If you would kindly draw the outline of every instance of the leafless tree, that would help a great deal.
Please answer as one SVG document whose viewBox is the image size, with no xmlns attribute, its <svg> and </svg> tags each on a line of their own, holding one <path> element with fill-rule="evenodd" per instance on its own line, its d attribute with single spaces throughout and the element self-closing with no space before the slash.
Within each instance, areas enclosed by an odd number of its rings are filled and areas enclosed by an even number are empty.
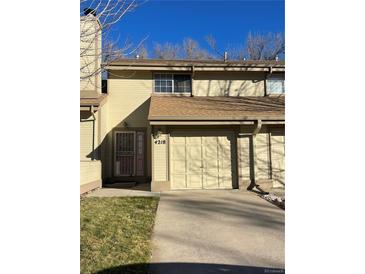
<svg viewBox="0 0 365 274">
<path fill-rule="evenodd" d="M 192 60 L 195 59 L 199 60 L 206 59 L 212 59 L 212 56 L 205 50 L 200 48 L 199 43 L 196 41 L 190 38 L 186 38 L 183 40 L 182 49 L 183 58 Z"/>
<path fill-rule="evenodd" d="M 140 59 L 147 59 L 149 55 L 147 48 L 143 45 L 141 45 L 137 51 L 137 53 Z"/>
<path fill-rule="evenodd" d="M 210 34 L 211 35 L 207 35 L 205 38 L 206 41 L 212 50 L 220 57 L 224 58 L 224 51 L 223 53 L 220 49 L 219 51 L 216 41 L 216 39 Z"/>
<path fill-rule="evenodd" d="M 250 32 L 247 37 L 246 46 L 247 58 L 251 60 L 274 60 L 281 54 L 285 54 L 285 44 L 284 35 L 281 33 L 253 34 Z"/>
<path fill-rule="evenodd" d="M 114 41 L 110 38 L 110 31 L 113 26 L 121 20 L 129 12 L 133 11 L 142 2 L 135 0 L 80 0 L 80 80 L 92 82 L 91 84 L 96 85 L 98 81 L 94 81 L 95 76 L 100 75 L 104 71 L 104 67 L 113 61 L 124 57 L 133 54 L 147 38 L 141 40 L 137 45 L 125 39 L 124 46 L 119 46 L 120 42 L 118 40 Z"/>
<path fill-rule="evenodd" d="M 168 42 L 163 44 L 155 43 L 154 48 L 154 57 L 160 59 L 188 59 L 193 60 L 212 59 L 212 56 L 205 50 L 200 48 L 199 43 L 191 38 L 185 38 L 182 42 L 182 44 L 173 44 Z"/>
<path fill-rule="evenodd" d="M 285 44 L 284 35 L 280 33 L 253 34 L 250 32 L 247 37 L 245 42 L 240 45 L 233 47 L 232 46 L 227 49 L 228 55 L 228 59 L 233 60 L 275 60 L 279 56 L 285 54 Z M 215 38 L 210 35 L 206 36 L 206 40 L 211 49 L 214 50 L 217 55 L 224 58 L 223 50 L 218 49 Z"/>
<path fill-rule="evenodd" d="M 160 59 L 177 59 L 179 56 L 180 46 L 177 44 L 173 44 L 168 42 L 163 44 L 157 43 L 155 43 L 154 48 L 154 54 L 155 58 Z"/>
</svg>

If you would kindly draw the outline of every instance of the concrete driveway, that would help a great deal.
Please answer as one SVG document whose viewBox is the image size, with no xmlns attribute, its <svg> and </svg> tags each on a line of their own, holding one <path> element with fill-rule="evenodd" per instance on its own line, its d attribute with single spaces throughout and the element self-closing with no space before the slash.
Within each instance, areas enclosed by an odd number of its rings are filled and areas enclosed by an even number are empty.
<svg viewBox="0 0 365 274">
<path fill-rule="evenodd" d="M 234 190 L 202 190 L 198 191 L 172 191 L 161 194 L 152 241 L 153 247 L 150 274 L 165 273 L 171 274 L 181 273 L 284 273 L 284 211 L 271 204 L 250 192 Z"/>
</svg>

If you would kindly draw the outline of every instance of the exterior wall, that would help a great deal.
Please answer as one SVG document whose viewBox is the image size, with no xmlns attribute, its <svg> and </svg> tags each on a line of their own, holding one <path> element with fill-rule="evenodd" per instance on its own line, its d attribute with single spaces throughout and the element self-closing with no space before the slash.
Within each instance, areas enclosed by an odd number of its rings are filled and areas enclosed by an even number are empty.
<svg viewBox="0 0 365 274">
<path fill-rule="evenodd" d="M 272 170 L 273 188 L 285 188 L 285 133 L 283 128 L 276 128 L 271 130 L 270 135 L 271 158 Z"/>
<path fill-rule="evenodd" d="M 269 134 L 264 132 L 258 134 L 254 137 L 255 139 L 255 176 L 256 181 L 265 180 L 269 180 L 271 179 L 270 168 L 270 153 Z"/>
<path fill-rule="evenodd" d="M 107 134 L 103 140 L 104 151 L 103 160 L 103 178 L 111 178 L 114 176 L 113 171 L 114 161 L 113 157 L 114 153 L 114 143 L 113 132 L 116 130 L 121 130 L 146 129 L 146 152 L 145 156 L 147 160 L 146 163 L 146 176 L 151 176 L 151 141 L 149 137 L 151 133 L 148 117 L 149 107 L 153 84 L 152 73 L 144 71 L 135 72 L 125 71 L 110 71 L 108 79 L 108 100 L 106 104 L 107 118 L 107 125 L 106 130 Z"/>
<path fill-rule="evenodd" d="M 153 157 L 152 161 L 153 165 L 153 181 L 158 182 L 164 182 L 168 181 L 168 156 L 169 138 L 168 134 L 162 134 L 156 138 L 153 138 L 152 143 L 153 141 L 152 147 L 153 145 Z"/>
<path fill-rule="evenodd" d="M 101 115 L 101 110 L 99 110 L 93 114 L 95 114 L 94 130 L 92 120 L 94 119 L 90 112 L 91 111 L 80 111 L 80 194 L 84 193 L 96 188 L 101 187 L 101 162 L 97 160 L 98 158 L 98 152 L 97 148 L 99 143 L 99 130 L 101 129 L 99 116 Z M 94 142 L 94 151 L 93 148 L 93 140 Z"/>
<path fill-rule="evenodd" d="M 100 188 L 101 186 L 101 162 L 99 161 L 80 161 L 80 194 L 84 193 L 96 188 Z"/>
<path fill-rule="evenodd" d="M 87 79 L 81 79 L 83 77 L 91 75 L 99 69 L 101 65 L 101 35 L 100 26 L 96 18 L 91 15 L 81 17 L 80 22 L 80 85 L 80 90 L 85 91 L 94 91 L 99 94 L 101 93 L 101 74 L 97 73 L 91 77 L 87 77 Z"/>
<path fill-rule="evenodd" d="M 92 159 L 93 151 L 93 138 L 94 140 L 94 148 L 96 148 L 98 144 L 98 129 L 99 127 L 98 112 L 95 113 L 95 117 L 96 119 L 94 123 L 95 130 L 94 132 L 96 133 L 93 133 L 93 122 L 92 120 L 94 119 L 90 112 L 91 111 L 80 111 L 80 160 L 90 160 Z M 95 153 L 94 156 L 96 157 Z"/>
<path fill-rule="evenodd" d="M 285 131 L 283 125 L 277 125 L 275 126 L 263 126 L 259 134 L 254 137 L 255 148 L 255 182 L 260 185 L 263 189 L 280 188 L 285 188 L 285 140 Z"/>
<path fill-rule="evenodd" d="M 265 72 L 196 72 L 194 76 L 193 83 L 193 95 L 198 96 L 265 96 Z"/>
<path fill-rule="evenodd" d="M 239 182 L 240 188 L 247 188 L 251 181 L 251 160 L 250 156 L 251 152 L 250 145 L 252 141 L 252 136 L 248 135 L 244 135 L 246 136 L 239 136 L 237 140 L 237 144 L 238 168 Z"/>
</svg>

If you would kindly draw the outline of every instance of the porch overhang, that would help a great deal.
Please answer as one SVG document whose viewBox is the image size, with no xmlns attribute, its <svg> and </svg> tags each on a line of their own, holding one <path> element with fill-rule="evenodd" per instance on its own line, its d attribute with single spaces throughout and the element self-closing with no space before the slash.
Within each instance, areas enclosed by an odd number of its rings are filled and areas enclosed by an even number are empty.
<svg viewBox="0 0 365 274">
<path fill-rule="evenodd" d="M 264 124 L 285 124 L 285 97 L 214 97 L 202 96 L 197 97 L 175 96 L 152 96 L 148 118 L 151 125 L 252 125 L 259 120 Z"/>
<path fill-rule="evenodd" d="M 99 94 L 93 95 L 85 94 L 84 92 L 80 92 L 80 110 L 86 110 L 90 108 L 90 107 L 94 107 L 94 109 L 96 109 L 104 104 L 106 101 L 107 96 L 104 94 Z"/>
<path fill-rule="evenodd" d="M 188 125 L 198 125 L 196 126 L 203 125 L 213 125 L 211 126 L 218 125 L 254 125 L 257 120 L 237 121 L 197 121 L 187 120 L 183 121 L 179 120 L 152 120 L 154 121 L 150 121 L 150 125 L 179 125 L 183 126 Z M 262 124 L 267 125 L 283 125 L 285 124 L 285 120 L 272 120 L 270 121 L 262 121 Z"/>
</svg>

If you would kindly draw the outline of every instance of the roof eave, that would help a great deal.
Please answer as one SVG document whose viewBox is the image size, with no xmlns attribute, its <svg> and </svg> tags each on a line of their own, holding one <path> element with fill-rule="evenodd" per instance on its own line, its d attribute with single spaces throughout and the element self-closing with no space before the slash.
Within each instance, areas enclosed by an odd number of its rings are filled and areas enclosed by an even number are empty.
<svg viewBox="0 0 365 274">
<path fill-rule="evenodd" d="M 229 117 L 201 117 L 197 116 L 193 117 L 181 116 L 149 116 L 148 119 L 150 121 L 254 121 L 259 120 L 276 121 L 280 121 L 285 120 L 285 115 L 253 115 L 251 116 Z"/>
</svg>

